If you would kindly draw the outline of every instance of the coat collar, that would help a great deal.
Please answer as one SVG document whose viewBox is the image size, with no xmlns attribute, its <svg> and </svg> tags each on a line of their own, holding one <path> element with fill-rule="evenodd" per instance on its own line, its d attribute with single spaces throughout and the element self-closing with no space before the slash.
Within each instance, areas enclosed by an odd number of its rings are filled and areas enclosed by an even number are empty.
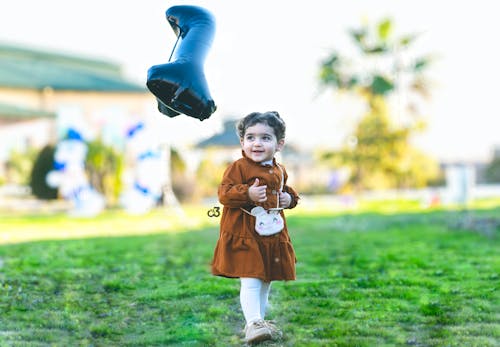
<svg viewBox="0 0 500 347">
<path fill-rule="evenodd" d="M 267 164 L 263 165 L 252 160 L 251 158 L 247 157 L 243 150 L 242 151 L 242 157 L 246 159 L 246 161 L 247 161 L 255 165 L 267 167 L 274 167 L 276 164 L 276 160 L 273 156 L 272 164 Z"/>
</svg>

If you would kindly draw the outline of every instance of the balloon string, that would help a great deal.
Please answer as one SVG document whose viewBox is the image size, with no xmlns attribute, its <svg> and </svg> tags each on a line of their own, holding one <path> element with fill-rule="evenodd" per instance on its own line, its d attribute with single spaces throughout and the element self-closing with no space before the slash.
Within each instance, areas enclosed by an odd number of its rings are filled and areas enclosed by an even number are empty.
<svg viewBox="0 0 500 347">
<path fill-rule="evenodd" d="M 177 25 L 176 25 L 179 30 L 179 36 L 178 34 L 177 39 L 172 50 L 169 58 L 168 61 L 169 62 L 171 61 L 173 54 L 179 41 L 179 40 L 183 33 L 182 32 L 182 28 Z"/>
</svg>

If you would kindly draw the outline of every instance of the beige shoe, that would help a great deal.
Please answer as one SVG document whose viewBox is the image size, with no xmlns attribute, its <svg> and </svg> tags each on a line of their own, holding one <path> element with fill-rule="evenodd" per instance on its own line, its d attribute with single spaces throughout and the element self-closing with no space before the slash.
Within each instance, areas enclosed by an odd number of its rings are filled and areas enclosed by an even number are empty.
<svg viewBox="0 0 500 347">
<path fill-rule="evenodd" d="M 272 334 L 271 330 L 268 326 L 264 320 L 258 320 L 251 323 L 245 327 L 245 342 L 250 344 L 272 339 Z"/>
<path fill-rule="evenodd" d="M 274 340 L 278 340 L 283 338 L 283 332 L 279 329 L 274 320 L 266 320 L 265 323 L 267 325 L 271 332 L 272 338 Z"/>
</svg>

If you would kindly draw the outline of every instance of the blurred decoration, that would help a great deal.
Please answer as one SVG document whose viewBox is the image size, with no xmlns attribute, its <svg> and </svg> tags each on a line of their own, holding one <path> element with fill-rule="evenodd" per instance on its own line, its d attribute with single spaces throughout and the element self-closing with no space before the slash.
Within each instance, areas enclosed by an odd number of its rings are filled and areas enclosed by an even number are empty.
<svg viewBox="0 0 500 347">
<path fill-rule="evenodd" d="M 165 183 L 166 175 L 166 169 L 159 144 L 152 135 L 152 129 L 143 122 L 138 122 L 128 129 L 126 137 L 127 141 L 126 145 L 128 150 L 131 155 L 133 163 L 133 173 L 129 185 L 120 198 L 121 203 L 128 213 L 135 214 L 143 214 L 149 211 L 161 202 L 162 190 Z"/>
<path fill-rule="evenodd" d="M 58 189 L 61 196 L 72 203 L 73 207 L 69 214 L 76 217 L 91 217 L 100 213 L 105 207 L 105 198 L 99 193 L 89 184 L 85 169 L 85 161 L 88 149 L 87 145 L 79 132 L 76 129 L 68 128 L 66 137 L 57 144 L 54 155 L 54 169 L 47 173 L 46 180 L 49 186 Z"/>
<path fill-rule="evenodd" d="M 414 57 L 407 59 L 411 54 L 410 49 L 417 36 L 413 35 L 394 37 L 392 20 L 384 19 L 372 27 L 365 25 L 358 29 L 351 30 L 350 34 L 360 54 L 357 59 L 349 59 L 334 51 L 321 63 L 319 79 L 323 87 L 354 94 L 366 103 L 367 112 L 359 121 L 352 134 L 347 137 L 344 147 L 338 151 L 324 153 L 323 158 L 330 160 L 334 166 L 347 166 L 351 172 L 349 183 L 342 189 L 351 190 L 422 187 L 439 175 L 439 168 L 436 162 L 411 146 L 410 141 L 411 136 L 425 127 L 418 105 L 429 96 L 429 85 L 425 73 L 431 61 L 430 57 Z M 390 111 L 390 96 L 395 96 L 401 105 L 404 98 L 405 110 Z"/>
<path fill-rule="evenodd" d="M 172 6 L 166 12 L 166 17 L 177 37 L 177 41 L 171 53 L 176 52 L 175 60 L 164 64 L 152 66 L 148 71 L 147 84 L 148 89 L 156 96 L 159 111 L 169 117 L 174 117 L 182 114 L 202 120 L 209 118 L 216 109 L 215 103 L 211 97 L 204 72 L 204 62 L 215 33 L 215 19 L 207 10 L 196 6 Z M 182 41 L 177 48 L 177 42 Z"/>
<path fill-rule="evenodd" d="M 58 191 L 57 187 L 52 187 L 47 184 L 46 177 L 49 172 L 54 168 L 54 163 L 55 147 L 51 145 L 46 145 L 38 154 L 33 165 L 30 175 L 30 186 L 32 194 L 38 199 L 47 200 L 53 200 L 58 198 Z"/>
</svg>

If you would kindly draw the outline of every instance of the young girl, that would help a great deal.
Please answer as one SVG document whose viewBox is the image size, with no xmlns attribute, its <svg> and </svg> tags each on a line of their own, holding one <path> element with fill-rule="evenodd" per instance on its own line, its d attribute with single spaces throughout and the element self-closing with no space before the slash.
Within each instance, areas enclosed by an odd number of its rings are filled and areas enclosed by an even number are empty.
<svg viewBox="0 0 500 347">
<path fill-rule="evenodd" d="M 295 255 L 288 232 L 282 209 L 296 207 L 299 197 L 293 189 L 287 185 L 287 172 L 274 158 L 275 154 L 283 148 L 286 128 L 285 124 L 277 112 L 267 112 L 263 113 L 253 112 L 238 122 L 237 129 L 242 149 L 242 157 L 233 163 L 226 169 L 218 191 L 219 200 L 224 205 L 220 227 L 220 235 L 215 249 L 211 272 L 215 275 L 232 278 L 240 278 L 241 283 L 240 296 L 241 307 L 246 321 L 245 332 L 245 339 L 248 344 L 270 339 L 281 332 L 273 323 L 264 320 L 271 282 L 275 280 L 295 280 Z M 272 209 L 278 210 L 284 222 L 284 228 L 279 232 L 270 236 L 261 236 L 255 229 L 256 218 L 250 212 L 257 205 L 267 210 Z"/>
</svg>

